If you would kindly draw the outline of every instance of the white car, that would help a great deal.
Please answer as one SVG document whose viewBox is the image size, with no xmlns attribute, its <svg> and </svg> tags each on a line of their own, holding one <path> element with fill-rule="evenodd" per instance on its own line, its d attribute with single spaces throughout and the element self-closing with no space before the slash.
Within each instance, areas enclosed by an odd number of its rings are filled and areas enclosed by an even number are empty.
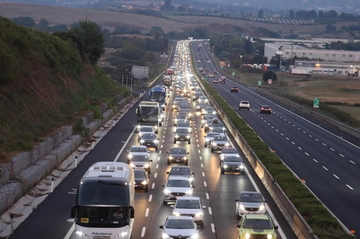
<svg viewBox="0 0 360 239">
<path fill-rule="evenodd" d="M 173 208 L 173 215 L 176 216 L 191 215 L 193 218 L 195 223 L 202 228 L 204 228 L 204 209 L 207 207 L 203 205 L 199 197 L 189 196 L 184 196 L 182 197 L 178 197 L 174 205 L 170 206 Z"/>
<path fill-rule="evenodd" d="M 228 148 L 223 148 L 221 151 L 220 156 L 219 154 L 220 158 L 220 161 L 224 159 L 226 157 L 231 156 L 240 157 L 239 153 L 236 148 L 230 147 L 226 147 Z"/>
<path fill-rule="evenodd" d="M 139 126 L 138 127 L 138 141 L 140 141 L 140 140 L 142 136 L 142 135 L 150 133 L 156 133 L 152 126 L 149 126 L 141 125 Z"/>
<path fill-rule="evenodd" d="M 146 146 L 133 146 L 129 149 L 131 150 L 127 150 L 128 154 L 128 159 L 132 159 L 133 157 L 133 156 L 137 155 L 142 156 L 147 156 L 149 159 L 150 153 L 150 152 L 147 148 Z"/>
<path fill-rule="evenodd" d="M 193 191 L 193 187 L 194 187 L 188 178 L 180 176 L 172 176 L 168 178 L 167 182 L 164 186 L 163 184 L 164 189 L 164 193 L 163 202 L 165 205 L 169 202 L 175 202 L 178 196 L 192 195 Z"/>
<path fill-rule="evenodd" d="M 248 213 L 251 214 L 264 214 L 266 213 L 266 209 L 265 205 L 266 201 L 265 200 L 260 192 L 252 191 L 242 191 L 237 199 L 235 200 L 236 204 L 236 213 L 238 221 L 243 215 Z"/>
<path fill-rule="evenodd" d="M 197 225 L 196 224 L 191 216 L 168 216 L 164 224 L 158 227 L 162 229 L 161 238 L 164 239 L 183 238 L 194 239 L 198 239 L 199 236 L 198 233 Z"/>
<path fill-rule="evenodd" d="M 214 138 L 211 144 L 211 152 L 213 152 L 217 150 L 221 150 L 225 147 L 229 147 L 230 145 L 228 138 L 225 136 L 217 135 L 219 136 L 214 136 Z"/>
<path fill-rule="evenodd" d="M 250 110 L 250 105 L 249 101 L 241 100 L 239 104 L 239 110 L 243 109 Z"/>
<path fill-rule="evenodd" d="M 204 136 L 205 138 L 204 146 L 206 147 L 210 146 L 214 138 L 214 136 L 219 135 L 219 133 L 215 132 L 208 132 L 206 136 Z"/>
<path fill-rule="evenodd" d="M 175 133 L 176 129 L 183 128 L 184 128 L 188 129 L 189 133 L 192 133 L 192 128 L 189 122 L 188 121 L 182 122 L 178 121 L 180 122 L 177 122 L 177 126 L 174 130 Z"/>
</svg>

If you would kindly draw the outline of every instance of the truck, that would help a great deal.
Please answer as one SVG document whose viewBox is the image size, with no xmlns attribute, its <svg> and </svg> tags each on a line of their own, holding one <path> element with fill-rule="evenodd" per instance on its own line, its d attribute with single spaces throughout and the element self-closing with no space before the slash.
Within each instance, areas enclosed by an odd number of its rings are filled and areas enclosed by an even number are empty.
<svg viewBox="0 0 360 239">
<path fill-rule="evenodd" d="M 150 100 L 154 102 L 158 102 L 162 110 L 165 110 L 167 97 L 167 87 L 162 85 L 155 85 L 149 92 Z"/>
<path fill-rule="evenodd" d="M 155 132 L 158 128 L 158 126 L 162 126 L 161 108 L 159 102 L 147 101 L 141 101 L 137 107 L 136 110 L 137 119 L 137 123 L 138 127 L 141 125 L 153 125 Z"/>
<path fill-rule="evenodd" d="M 309 69 L 304 68 L 295 68 L 295 67 L 291 69 L 291 74 L 302 75 L 309 75 L 312 73 L 307 70 Z"/>
<path fill-rule="evenodd" d="M 134 173 L 132 168 L 125 163 L 119 162 L 97 162 L 90 167 L 81 179 L 78 185 L 76 199 L 75 203 L 71 210 L 71 217 L 75 219 L 75 239 L 93 239 L 104 238 L 113 239 L 117 238 L 130 239 L 132 234 L 134 219 Z"/>
<path fill-rule="evenodd" d="M 164 75 L 163 78 L 163 84 L 167 86 L 169 89 L 172 84 L 172 75 Z"/>
</svg>

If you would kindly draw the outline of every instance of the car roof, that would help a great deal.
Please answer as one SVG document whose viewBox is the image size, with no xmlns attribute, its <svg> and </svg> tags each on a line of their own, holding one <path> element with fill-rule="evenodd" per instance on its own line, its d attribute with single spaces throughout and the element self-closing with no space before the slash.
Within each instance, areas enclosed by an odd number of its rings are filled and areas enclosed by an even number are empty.
<svg viewBox="0 0 360 239">
<path fill-rule="evenodd" d="M 170 179 L 175 180 L 180 180 L 189 181 L 189 178 L 182 176 L 174 175 L 170 175 L 168 178 L 168 182 Z"/>
<path fill-rule="evenodd" d="M 200 200 L 200 197 L 192 196 L 181 196 L 176 199 L 179 200 L 179 199 L 182 200 Z"/>
<path fill-rule="evenodd" d="M 169 219 L 191 219 L 193 222 L 193 218 L 190 216 L 178 216 L 170 215 L 166 218 Z"/>
</svg>

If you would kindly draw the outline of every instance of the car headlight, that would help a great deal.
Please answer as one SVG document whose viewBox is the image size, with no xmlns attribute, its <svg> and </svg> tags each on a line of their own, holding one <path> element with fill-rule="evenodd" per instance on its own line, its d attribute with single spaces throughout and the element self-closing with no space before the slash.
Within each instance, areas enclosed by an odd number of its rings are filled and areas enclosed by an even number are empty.
<svg viewBox="0 0 360 239">
<path fill-rule="evenodd" d="M 189 238 L 194 239 L 198 239 L 198 235 L 199 236 L 197 232 Z"/>
<path fill-rule="evenodd" d="M 187 195 L 192 195 L 193 191 L 192 189 L 187 191 L 184 193 Z"/>
<path fill-rule="evenodd" d="M 210 130 L 213 130 L 213 127 L 210 127 Z"/>
<path fill-rule="evenodd" d="M 130 167 L 135 167 L 135 164 L 134 163 L 130 163 Z"/>
<path fill-rule="evenodd" d="M 76 234 L 80 236 L 80 237 L 84 235 L 85 234 L 81 231 L 76 231 Z"/>
<path fill-rule="evenodd" d="M 225 164 L 222 166 L 226 169 L 228 166 Z"/>
<path fill-rule="evenodd" d="M 249 239 L 250 238 L 250 234 L 248 233 L 246 233 L 245 236 L 246 239 Z"/>
<path fill-rule="evenodd" d="M 187 159 L 186 155 L 185 157 L 183 157 L 184 160 L 188 160 Z"/>
<path fill-rule="evenodd" d="M 222 160 L 226 157 L 224 155 L 220 155 L 220 157 Z"/>
<path fill-rule="evenodd" d="M 154 126 L 154 129 L 157 130 L 158 128 L 158 126 Z"/>
<path fill-rule="evenodd" d="M 175 212 L 174 210 L 173 215 L 175 216 L 179 216 L 182 215 L 178 212 Z"/>
<path fill-rule="evenodd" d="M 214 146 L 217 146 L 216 142 L 212 142 L 213 147 Z"/>
<path fill-rule="evenodd" d="M 201 212 L 199 212 L 195 214 L 195 217 L 200 217 L 204 214 Z"/>
<path fill-rule="evenodd" d="M 140 183 L 143 185 L 147 185 L 149 183 L 145 180 Z"/>
<path fill-rule="evenodd" d="M 225 142 L 225 146 L 228 147 L 231 145 L 227 142 L 226 144 Z"/>
<path fill-rule="evenodd" d="M 140 143 L 144 143 L 146 141 L 142 139 L 141 138 Z"/>
<path fill-rule="evenodd" d="M 138 135 L 141 139 L 142 136 L 142 133 L 140 131 Z"/>
<path fill-rule="evenodd" d="M 170 159 L 173 159 L 173 157 L 171 156 L 167 157 Z"/>
<path fill-rule="evenodd" d="M 177 119 L 173 120 L 176 122 L 179 120 Z"/>
<path fill-rule="evenodd" d="M 265 205 L 261 205 L 259 209 L 260 210 L 264 210 L 265 209 Z"/>
<path fill-rule="evenodd" d="M 171 191 L 165 188 L 164 191 L 165 194 L 170 194 L 171 192 Z"/>
<path fill-rule="evenodd" d="M 147 163 L 143 165 L 144 168 L 148 168 L 150 165 Z"/>
<path fill-rule="evenodd" d="M 272 239 L 274 237 L 270 234 L 268 234 L 267 237 L 267 239 Z"/>
<path fill-rule="evenodd" d="M 186 138 L 190 138 L 189 134 L 188 136 L 187 134 Z"/>
<path fill-rule="evenodd" d="M 158 143 L 158 140 L 156 140 L 152 141 L 156 144 Z"/>
<path fill-rule="evenodd" d="M 211 112 L 214 114 L 216 114 L 216 111 Z"/>
<path fill-rule="evenodd" d="M 162 239 L 165 239 L 170 238 L 169 235 L 163 232 L 162 235 Z"/>
<path fill-rule="evenodd" d="M 211 140 L 209 138 L 205 138 L 205 142 L 209 142 Z"/>
<path fill-rule="evenodd" d="M 225 127 L 223 127 L 222 130 L 225 130 Z"/>
<path fill-rule="evenodd" d="M 180 136 L 176 135 L 175 134 L 175 138 L 178 138 Z"/>
<path fill-rule="evenodd" d="M 128 156 L 129 160 L 130 159 L 134 156 L 130 154 Z"/>
<path fill-rule="evenodd" d="M 240 167 L 240 169 L 244 169 L 244 165 L 242 164 L 238 167 Z"/>
<path fill-rule="evenodd" d="M 137 129 L 139 130 L 141 126 L 139 125 L 137 125 Z"/>
<path fill-rule="evenodd" d="M 245 208 L 243 204 L 240 204 L 239 206 L 240 210 L 245 210 Z"/>
</svg>

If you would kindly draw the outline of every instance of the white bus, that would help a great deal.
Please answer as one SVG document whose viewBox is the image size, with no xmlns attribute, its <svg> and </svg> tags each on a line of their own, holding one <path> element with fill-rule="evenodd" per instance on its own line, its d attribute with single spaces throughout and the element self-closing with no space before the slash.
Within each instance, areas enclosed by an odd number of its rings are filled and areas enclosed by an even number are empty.
<svg viewBox="0 0 360 239">
<path fill-rule="evenodd" d="M 71 217 L 75 219 L 75 231 L 77 239 L 112 239 L 116 238 L 127 239 L 131 238 L 132 231 L 134 220 L 134 173 L 132 168 L 125 163 L 117 162 L 97 162 L 89 168 L 82 178 L 78 186 L 76 202 L 71 211 Z"/>
</svg>

